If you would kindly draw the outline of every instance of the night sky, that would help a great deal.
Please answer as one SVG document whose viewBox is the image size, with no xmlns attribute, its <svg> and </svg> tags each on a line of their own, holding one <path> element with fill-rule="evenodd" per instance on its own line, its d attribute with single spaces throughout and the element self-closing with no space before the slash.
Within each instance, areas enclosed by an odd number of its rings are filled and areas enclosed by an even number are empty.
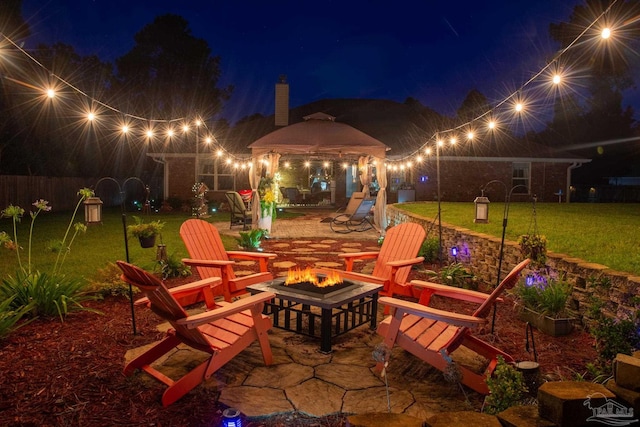
<svg viewBox="0 0 640 427">
<path fill-rule="evenodd" d="M 82 55 L 96 54 L 103 60 L 111 61 L 129 51 L 134 44 L 133 35 L 157 16 L 169 13 L 180 15 L 188 21 L 193 35 L 208 42 L 213 54 L 221 57 L 222 85 L 233 84 L 236 88 L 222 115 L 232 121 L 254 113 L 273 114 L 274 85 L 281 74 L 287 75 L 291 94 L 290 106 L 294 107 L 324 98 L 381 98 L 401 102 L 410 96 L 443 114 L 453 114 L 469 91 L 477 88 L 493 102 L 499 101 L 514 91 L 545 65 L 545 60 L 559 48 L 548 36 L 549 23 L 567 21 L 575 4 L 582 3 L 576 0 L 394 1 L 385 0 L 295 1 L 268 2 L 263 0 L 238 1 L 158 0 L 152 2 L 115 0 L 23 0 L 23 16 L 30 26 L 32 34 L 25 47 L 32 47 L 39 41 L 69 43 Z M 633 102 L 637 91 L 626 93 L 625 105 Z"/>
</svg>

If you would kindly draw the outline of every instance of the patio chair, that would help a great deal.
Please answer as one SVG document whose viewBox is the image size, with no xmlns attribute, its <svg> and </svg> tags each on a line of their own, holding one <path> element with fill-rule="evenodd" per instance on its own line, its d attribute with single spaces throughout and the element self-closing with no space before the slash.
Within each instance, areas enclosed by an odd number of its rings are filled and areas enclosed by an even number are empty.
<svg viewBox="0 0 640 427">
<path fill-rule="evenodd" d="M 354 213 L 357 208 L 360 204 L 360 201 L 365 198 L 365 192 L 353 192 L 342 213 L 343 214 L 350 215 Z"/>
<path fill-rule="evenodd" d="M 415 297 L 419 294 L 413 292 L 411 286 L 406 283 L 412 266 L 423 262 L 424 258 L 417 255 L 426 235 L 424 228 L 420 224 L 407 222 L 392 227 L 387 232 L 382 245 L 380 251 L 345 253 L 338 255 L 345 260 L 345 271 L 340 273 L 344 278 L 385 285 L 379 295 L 387 296 L 400 295 Z M 376 259 L 372 274 L 354 272 L 353 268 L 355 260 L 366 260 L 369 259 Z"/>
<path fill-rule="evenodd" d="M 482 394 L 489 394 L 485 380 L 496 369 L 498 355 L 508 362 L 515 361 L 511 356 L 473 335 L 471 330 L 487 323 L 487 316 L 503 291 L 515 285 L 523 269 L 529 264 L 530 260 L 526 259 L 514 267 L 490 295 L 479 292 L 421 281 L 411 281 L 411 285 L 422 289 L 419 303 L 383 296 L 378 302 L 392 308 L 393 314 L 385 319 L 378 325 L 377 333 L 384 337 L 384 344 L 390 349 L 397 345 L 427 363 L 444 372 L 452 369 L 461 373 L 461 383 Z M 471 315 L 467 315 L 428 307 L 432 295 L 478 303 L 479 307 Z M 473 369 L 455 361 L 455 357 L 451 354 L 461 346 L 466 347 L 489 361 L 483 372 L 477 372 Z M 379 362 L 376 367 L 379 372 L 384 368 L 384 362 Z"/>
<path fill-rule="evenodd" d="M 332 219 L 329 224 L 332 231 L 343 234 L 354 232 L 362 232 L 373 228 L 372 217 L 372 209 L 376 199 L 366 199 L 356 199 L 360 202 L 352 214 L 344 213 L 337 216 Z"/>
<path fill-rule="evenodd" d="M 180 235 L 191 258 L 181 259 L 184 264 L 194 267 L 202 279 L 217 277 L 222 278 L 222 286 L 213 289 L 215 295 L 222 295 L 226 301 L 246 293 L 246 286 L 274 279 L 272 273 L 268 271 L 268 260 L 275 258 L 276 254 L 270 253 L 239 251 L 227 251 L 224 247 L 218 231 L 214 225 L 200 219 L 188 219 L 181 225 Z M 247 260 L 259 262 L 259 272 L 240 277 L 236 277 L 234 270 L 235 261 L 230 259 Z"/>
<path fill-rule="evenodd" d="M 241 225 L 243 226 L 243 231 L 248 229 L 252 222 L 252 215 L 251 211 L 247 209 L 242 197 L 238 192 L 232 191 L 227 191 L 225 195 L 229 204 L 230 210 L 230 229 L 234 226 Z"/>
<path fill-rule="evenodd" d="M 289 200 L 289 205 L 297 205 L 304 204 L 305 200 L 303 195 L 298 188 L 294 187 L 288 187 L 284 189 L 285 191 L 285 198 Z"/>
<path fill-rule="evenodd" d="M 116 261 L 123 274 L 121 279 L 143 291 L 151 303 L 152 310 L 171 324 L 172 328 L 167 331 L 164 338 L 136 357 L 125 366 L 123 373 L 129 377 L 139 368 L 168 386 L 162 397 L 163 407 L 173 403 L 207 379 L 219 369 L 255 341 L 259 342 L 264 363 L 269 366 L 272 362 L 272 354 L 267 332 L 273 326 L 270 318 L 261 314 L 265 302 L 275 297 L 275 294 L 267 292 L 241 299 L 233 303 L 222 302 L 213 310 L 189 316 L 172 296 L 162 281 L 149 273 L 131 264 L 121 261 Z M 209 354 L 208 358 L 176 381 L 160 371 L 161 367 L 153 365 L 181 344 L 185 345 Z"/>
</svg>

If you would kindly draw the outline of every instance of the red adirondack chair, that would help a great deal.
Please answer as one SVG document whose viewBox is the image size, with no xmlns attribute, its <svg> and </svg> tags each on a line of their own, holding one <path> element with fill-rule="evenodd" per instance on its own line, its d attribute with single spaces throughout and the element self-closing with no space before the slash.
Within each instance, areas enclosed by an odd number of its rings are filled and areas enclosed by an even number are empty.
<svg viewBox="0 0 640 427">
<path fill-rule="evenodd" d="M 422 289 L 420 303 L 416 303 L 389 297 L 380 297 L 380 303 L 392 308 L 393 314 L 385 319 L 378 325 L 377 333 L 384 337 L 384 344 L 390 349 L 397 345 L 443 372 L 451 362 L 451 354 L 462 345 L 489 360 L 484 372 L 478 373 L 461 364 L 456 364 L 462 375 L 461 383 L 483 394 L 489 393 L 485 380 L 496 368 L 498 356 L 502 356 L 508 363 L 514 360 L 510 355 L 472 335 L 472 329 L 487 323 L 486 317 L 503 291 L 515 285 L 523 269 L 529 264 L 530 260 L 526 259 L 514 267 L 490 295 L 484 293 L 416 280 L 409 282 L 415 287 Z M 471 316 L 427 307 L 433 295 L 480 303 Z M 380 372 L 383 368 L 384 363 L 379 361 L 377 368 Z"/>
<path fill-rule="evenodd" d="M 235 297 L 246 293 L 245 286 L 273 279 L 273 274 L 267 270 L 268 259 L 276 258 L 276 254 L 268 253 L 237 251 L 227 251 L 224 247 L 218 231 L 215 226 L 201 219 L 189 219 L 183 223 L 180 229 L 180 235 L 191 258 L 183 259 L 182 262 L 195 268 L 202 279 L 213 277 L 219 277 L 222 281 L 222 286 L 214 288 L 214 295 L 223 295 L 226 301 L 231 301 Z M 236 262 L 230 259 L 250 260 L 259 262 L 260 272 L 240 277 L 236 277 L 233 267 Z"/>
<path fill-rule="evenodd" d="M 407 222 L 392 227 L 387 232 L 379 252 L 374 251 L 370 252 L 345 253 L 338 255 L 345 260 L 345 271 L 339 273 L 346 279 L 356 280 L 385 285 L 380 295 L 386 296 L 401 295 L 414 297 L 418 295 L 413 292 L 411 286 L 406 283 L 412 265 L 422 263 L 425 258 L 417 256 L 426 235 L 424 228 L 420 224 Z M 377 259 L 372 274 L 366 274 L 353 271 L 354 260 Z"/>
<path fill-rule="evenodd" d="M 240 299 L 232 303 L 221 302 L 219 306 L 213 310 L 189 316 L 178 302 L 159 279 L 134 265 L 119 260 L 117 264 L 123 273 L 122 279 L 143 291 L 150 302 L 152 310 L 170 323 L 174 329 L 167 330 L 166 337 L 128 363 L 124 369 L 124 374 L 130 376 L 139 368 L 168 386 L 162 397 L 163 406 L 170 405 L 207 379 L 220 368 L 255 341 L 259 341 L 265 365 L 272 364 L 272 355 L 267 332 L 272 326 L 270 318 L 261 314 L 264 302 L 274 298 L 275 294 L 267 292 Z M 155 362 L 180 344 L 185 344 L 195 349 L 208 353 L 210 357 L 177 380 L 173 380 L 160 371 L 160 367 L 151 366 Z"/>
</svg>

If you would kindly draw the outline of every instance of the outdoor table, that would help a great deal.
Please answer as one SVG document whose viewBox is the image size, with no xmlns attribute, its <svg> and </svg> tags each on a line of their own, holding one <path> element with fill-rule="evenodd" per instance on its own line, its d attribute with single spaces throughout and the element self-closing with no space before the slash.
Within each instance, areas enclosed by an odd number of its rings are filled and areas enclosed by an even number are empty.
<svg viewBox="0 0 640 427">
<path fill-rule="evenodd" d="M 332 339 L 368 322 L 373 330 L 377 325 L 378 292 L 384 287 L 380 285 L 356 281 L 349 281 L 353 286 L 323 295 L 315 294 L 290 287 L 284 285 L 284 277 L 269 281 L 247 286 L 247 290 L 252 294 L 268 291 L 275 293 L 276 297 L 273 301 L 265 303 L 264 313 L 272 316 L 274 327 L 320 339 L 320 351 L 324 353 L 331 353 Z"/>
</svg>

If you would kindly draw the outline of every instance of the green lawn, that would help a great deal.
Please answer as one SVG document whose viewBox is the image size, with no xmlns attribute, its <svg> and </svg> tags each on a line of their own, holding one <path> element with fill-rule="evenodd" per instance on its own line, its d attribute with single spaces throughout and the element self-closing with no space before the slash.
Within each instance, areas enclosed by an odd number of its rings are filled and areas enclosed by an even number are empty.
<svg viewBox="0 0 640 427">
<path fill-rule="evenodd" d="M 538 233 L 547 237 L 549 250 L 606 265 L 613 269 L 629 273 L 640 275 L 640 252 L 638 238 L 640 234 L 640 204 L 578 204 L 538 203 L 535 208 L 536 214 L 534 219 L 532 203 L 512 203 L 509 206 L 506 234 L 506 240 L 516 241 L 519 235 L 533 232 L 537 224 Z M 490 202 L 488 224 L 477 224 L 473 222 L 475 212 L 473 203 L 441 203 L 442 222 L 501 237 L 505 203 Z M 436 202 L 420 202 L 397 205 L 403 209 L 435 220 L 438 208 Z M 437 236 L 437 222 L 430 235 Z"/>
<path fill-rule="evenodd" d="M 97 270 L 105 267 L 108 263 L 126 259 L 125 244 L 122 216 L 120 209 L 110 209 L 103 212 L 103 225 L 90 225 L 85 234 L 80 234 L 73 243 L 65 261 L 62 272 L 77 277 L 90 278 L 95 277 Z M 51 240 L 62 240 L 71 217 L 71 213 L 62 213 L 58 214 L 41 212 L 34 223 L 31 257 L 33 266 L 40 271 L 50 271 L 56 260 L 57 255 L 46 249 Z M 144 215 L 127 212 L 126 217 L 127 226 L 135 223 L 133 216 L 139 216 L 146 221 L 159 220 L 165 222 L 161 236 L 162 243 L 166 244 L 168 254 L 181 258 L 186 257 L 187 253 L 179 234 L 180 225 L 191 216 L 185 213 L 158 214 Z M 155 267 L 156 248 L 142 249 L 136 238 L 128 239 L 129 255 L 130 261 L 151 270 Z M 18 266 L 15 252 L 0 247 L 0 279 L 9 275 L 14 275 Z M 18 228 L 18 242 L 23 249 L 19 252 L 24 266 L 27 261 L 30 219 L 27 212 Z M 13 238 L 12 221 L 3 217 L 0 221 L 0 231 L 5 231 Z M 215 222 L 220 221 L 229 223 L 229 213 L 215 213 L 206 221 Z M 234 237 L 222 236 L 223 242 L 228 249 L 236 249 L 238 245 Z M 279 212 L 279 217 L 294 217 L 300 214 L 284 213 Z M 77 216 L 76 222 L 85 220 L 82 208 Z M 161 243 L 159 238 L 155 244 Z"/>
</svg>

